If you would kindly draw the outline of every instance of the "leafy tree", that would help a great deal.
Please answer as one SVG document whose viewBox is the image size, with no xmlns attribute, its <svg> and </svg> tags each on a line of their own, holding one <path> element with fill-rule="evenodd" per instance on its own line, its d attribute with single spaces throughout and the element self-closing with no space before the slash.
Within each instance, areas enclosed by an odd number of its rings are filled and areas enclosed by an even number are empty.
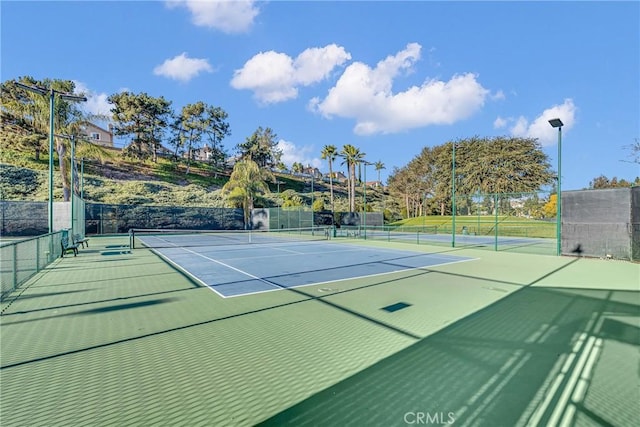
<svg viewBox="0 0 640 427">
<path fill-rule="evenodd" d="M 220 107 L 209 106 L 206 111 L 207 113 L 207 128 L 205 128 L 205 132 L 211 153 L 210 154 L 209 160 L 213 165 L 216 168 L 223 166 L 227 156 L 222 143 L 224 138 L 231 135 L 231 131 L 229 123 L 227 122 L 228 114 L 225 110 Z"/>
<path fill-rule="evenodd" d="M 552 218 L 556 217 L 557 213 L 557 194 L 552 194 L 549 198 L 548 202 L 545 203 L 542 210 L 543 214 L 545 218 Z"/>
<path fill-rule="evenodd" d="M 157 162 L 157 152 L 160 147 L 163 135 L 168 125 L 171 114 L 171 102 L 161 97 L 156 98 L 144 93 L 136 94 L 129 92 L 122 92 L 109 96 L 108 101 L 114 106 L 111 110 L 115 134 L 119 136 L 130 137 L 131 141 L 123 153 L 138 159 L 144 159 L 151 155 L 154 162 Z"/>
<path fill-rule="evenodd" d="M 39 161 L 41 151 L 45 148 L 48 135 L 49 113 L 49 102 L 42 95 L 31 93 L 16 85 L 16 81 L 31 86 L 40 86 L 39 82 L 27 75 L 16 80 L 9 80 L 2 83 L 0 95 L 1 106 L 0 115 L 2 128 L 1 141 L 2 147 L 14 147 L 21 151 L 33 150 L 35 159 Z"/>
<path fill-rule="evenodd" d="M 460 190 L 468 194 L 476 192 L 483 193 L 512 193 L 537 191 L 541 186 L 551 184 L 556 176 L 551 172 L 548 157 L 542 150 L 536 139 L 511 137 L 481 138 L 475 137 L 470 139 L 458 141 L 456 155 L 456 172 L 461 175 Z"/>
<path fill-rule="evenodd" d="M 603 175 L 600 175 L 592 180 L 589 185 L 590 190 L 591 189 L 621 188 L 630 187 L 636 185 L 640 185 L 640 177 L 636 177 L 635 182 L 630 182 L 624 179 L 617 180 L 619 179 L 615 177 L 610 179 Z"/>
<path fill-rule="evenodd" d="M 275 179 L 269 171 L 261 169 L 258 164 L 251 160 L 247 159 L 243 159 L 235 163 L 233 171 L 228 182 L 223 186 L 222 191 L 226 198 L 227 202 L 233 206 L 240 206 L 244 209 L 245 228 L 249 227 L 252 209 L 254 208 L 254 202 L 259 195 L 269 193 L 269 187 L 265 181 Z"/>
<path fill-rule="evenodd" d="M 332 170 L 333 163 L 336 159 L 338 154 L 337 149 L 334 145 L 325 145 L 321 152 L 321 157 L 323 160 L 327 160 L 328 164 L 329 172 L 330 196 L 331 211 L 335 210 L 334 209 L 334 204 L 333 181 L 333 168 Z"/>
<path fill-rule="evenodd" d="M 304 169 L 304 166 L 299 162 L 294 162 L 292 165 L 292 172 L 295 173 L 302 173 Z"/>
<path fill-rule="evenodd" d="M 288 189 L 281 193 L 281 195 L 283 200 L 282 207 L 299 207 L 303 205 L 303 199 L 292 189 Z"/>
<path fill-rule="evenodd" d="M 226 155 L 222 145 L 222 141 L 226 136 L 230 135 L 230 126 L 226 121 L 228 114 L 222 109 L 218 107 L 210 106 L 201 101 L 193 104 L 188 104 L 183 107 L 180 114 L 174 118 L 173 127 L 175 134 L 172 140 L 173 144 L 176 148 L 176 157 L 179 149 L 182 148 L 186 151 L 187 157 L 187 166 L 186 173 L 189 174 L 190 164 L 194 156 L 194 150 L 202 148 L 204 140 L 209 143 L 206 146 L 209 157 L 208 159 L 214 167 L 218 167 L 224 162 Z"/>
<path fill-rule="evenodd" d="M 15 80 L 10 80 L 2 83 L 1 96 L 2 144 L 16 146 L 20 149 L 34 150 L 36 159 L 39 159 L 40 153 L 46 146 L 49 136 L 50 108 L 49 97 L 26 90 L 16 85 L 16 81 L 29 86 L 41 88 L 46 91 L 54 90 L 54 108 L 53 115 L 55 134 L 73 134 L 78 135 L 80 123 L 85 118 L 77 103 L 60 97 L 55 93 L 74 93 L 76 84 L 71 80 L 46 79 L 39 81 L 29 76 L 25 76 Z M 70 196 L 70 181 L 67 165 L 68 161 L 67 156 L 69 143 L 67 139 L 55 136 L 55 150 L 58 156 L 60 174 L 63 186 L 63 199 L 68 202 Z"/>
<path fill-rule="evenodd" d="M 453 143 L 456 147 L 456 196 L 480 193 L 510 193 L 533 192 L 545 185 L 552 184 L 555 178 L 550 169 L 548 159 L 535 139 L 498 137 L 494 138 L 473 137 L 426 148 L 406 166 L 407 170 L 397 170 L 389 177 L 389 189 L 398 199 L 402 199 L 409 216 L 419 211 L 420 199 L 424 198 L 426 211 L 437 206 L 440 214 L 444 215 L 451 212 L 451 201 L 453 162 Z M 467 212 L 472 208 L 470 197 L 460 197 L 461 202 L 466 205 Z M 503 196 L 502 200 L 505 204 L 508 200 Z M 403 176 L 393 176 L 401 172 Z"/>
<path fill-rule="evenodd" d="M 401 169 L 395 168 L 388 180 L 388 187 L 390 192 L 394 197 L 399 205 L 404 206 L 405 216 L 412 217 L 439 212 L 444 216 L 445 208 L 450 200 L 451 194 L 451 167 L 444 167 L 452 157 L 446 152 L 450 149 L 444 145 L 435 147 L 424 147 L 422 152 Z"/>
<path fill-rule="evenodd" d="M 277 148 L 278 142 L 278 138 L 271 128 L 264 129 L 260 126 L 251 136 L 246 139 L 244 143 L 238 144 L 236 148 L 239 152 L 241 157 L 254 161 L 260 168 L 271 167 L 276 167 L 280 161 L 283 152 Z"/>
<path fill-rule="evenodd" d="M 314 212 L 318 212 L 323 211 L 325 207 L 325 203 L 324 199 L 320 198 L 316 198 L 313 203 L 312 208 L 312 209 Z"/>
</svg>

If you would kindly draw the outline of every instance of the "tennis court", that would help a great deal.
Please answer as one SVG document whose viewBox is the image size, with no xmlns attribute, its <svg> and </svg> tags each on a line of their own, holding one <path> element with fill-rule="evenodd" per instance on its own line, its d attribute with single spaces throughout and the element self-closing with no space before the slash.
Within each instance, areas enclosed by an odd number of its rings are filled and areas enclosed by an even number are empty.
<svg viewBox="0 0 640 427">
<path fill-rule="evenodd" d="M 639 394 L 640 265 L 628 262 L 538 255 L 380 241 L 327 238 L 314 235 L 266 241 L 253 234 L 251 243 L 241 240 L 222 245 L 164 242 L 159 249 L 131 248 L 130 236 L 97 236 L 75 257 L 58 258 L 0 302 L 2 426 L 102 426 L 167 425 L 201 426 L 306 425 L 340 426 L 349 425 L 396 426 L 418 425 L 418 420 L 480 426 L 577 425 L 635 426 L 640 418 Z M 212 287 L 193 277 L 219 267 Z M 279 284 L 272 289 L 263 288 L 245 273 Z"/>
<path fill-rule="evenodd" d="M 534 245 L 547 246 L 556 244 L 551 239 L 526 237 L 479 235 L 456 234 L 455 241 L 457 244 L 469 246 L 491 246 L 496 245 L 500 247 L 509 246 L 521 246 Z M 452 244 L 452 234 L 437 234 L 421 232 L 385 231 L 379 231 L 375 230 L 366 230 L 366 238 L 382 240 L 402 240 L 413 243 L 435 243 Z"/>
<path fill-rule="evenodd" d="M 323 230 L 315 231 L 315 236 L 309 231 L 304 234 L 297 232 L 261 233 L 215 232 L 211 233 L 149 232 L 140 233 L 134 237 L 138 243 L 154 250 L 158 254 L 202 285 L 207 287 L 223 297 L 231 297 L 353 279 L 468 261 L 473 259 L 454 255 L 428 253 L 357 245 L 344 245 L 331 242 Z"/>
</svg>

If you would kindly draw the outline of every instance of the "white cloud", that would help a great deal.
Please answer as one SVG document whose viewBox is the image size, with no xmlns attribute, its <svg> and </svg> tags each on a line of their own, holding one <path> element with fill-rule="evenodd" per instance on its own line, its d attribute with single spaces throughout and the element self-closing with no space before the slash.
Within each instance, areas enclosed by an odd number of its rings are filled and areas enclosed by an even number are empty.
<svg viewBox="0 0 640 427">
<path fill-rule="evenodd" d="M 188 58 L 186 52 L 183 53 L 173 58 L 165 60 L 161 65 L 155 67 L 153 71 L 155 75 L 163 76 L 175 80 L 183 82 L 187 82 L 202 72 L 212 72 L 213 69 L 206 59 Z"/>
<path fill-rule="evenodd" d="M 476 75 L 470 73 L 454 76 L 448 81 L 428 80 L 419 86 L 413 86 L 402 92 L 392 93 L 393 79 L 402 72 L 412 72 L 412 67 L 420 58 L 421 45 L 412 42 L 402 51 L 381 61 L 373 68 L 361 62 L 355 62 L 348 66 L 336 84 L 322 101 L 317 98 L 311 99 L 310 108 L 327 117 L 337 116 L 356 119 L 354 133 L 359 134 L 394 133 L 435 124 L 451 124 L 471 116 L 483 106 L 489 92 L 478 83 Z"/>
<path fill-rule="evenodd" d="M 507 125 L 508 121 L 507 119 L 503 119 L 502 117 L 498 116 L 494 122 L 493 126 L 494 126 L 495 129 L 499 129 L 504 127 Z"/>
<path fill-rule="evenodd" d="M 548 146 L 557 143 L 558 135 L 558 131 L 549 124 L 549 119 L 560 118 L 563 123 L 563 131 L 571 129 L 575 123 L 575 116 L 577 109 L 572 99 L 565 99 L 562 105 L 555 105 L 545 110 L 530 123 L 523 115 L 516 119 L 511 129 L 511 134 L 515 136 L 535 138 L 544 146 Z"/>
<path fill-rule="evenodd" d="M 80 108 L 87 113 L 94 115 L 110 116 L 111 114 L 110 110 L 113 106 L 107 101 L 108 95 L 105 93 L 96 93 L 89 89 L 85 83 L 77 81 L 74 81 L 75 85 L 75 93 L 81 94 L 87 98 L 87 102 L 80 103 Z"/>
<path fill-rule="evenodd" d="M 247 32 L 253 25 L 255 17 L 259 14 L 259 10 L 256 6 L 257 1 L 249 0 L 169 0 L 166 3 L 169 8 L 184 7 L 190 11 L 192 16 L 192 21 L 195 25 L 213 28 L 229 34 Z"/>
<path fill-rule="evenodd" d="M 290 170 L 294 162 L 302 163 L 304 167 L 310 165 L 319 168 L 322 166 L 322 160 L 317 157 L 313 157 L 315 150 L 314 146 L 310 145 L 306 145 L 298 148 L 294 143 L 282 139 L 277 143 L 277 148 L 282 151 L 281 160 Z"/>
<path fill-rule="evenodd" d="M 321 48 L 308 48 L 294 59 L 286 54 L 273 51 L 262 52 L 249 59 L 241 69 L 235 71 L 231 86 L 236 89 L 245 89 L 252 90 L 256 99 L 262 103 L 276 103 L 296 98 L 299 86 L 308 86 L 327 78 L 334 68 L 341 65 L 352 57 L 342 47 L 332 44 Z"/>
<path fill-rule="evenodd" d="M 492 100 L 503 100 L 507 98 L 502 90 L 498 90 L 498 91 L 492 94 L 491 97 Z"/>
</svg>

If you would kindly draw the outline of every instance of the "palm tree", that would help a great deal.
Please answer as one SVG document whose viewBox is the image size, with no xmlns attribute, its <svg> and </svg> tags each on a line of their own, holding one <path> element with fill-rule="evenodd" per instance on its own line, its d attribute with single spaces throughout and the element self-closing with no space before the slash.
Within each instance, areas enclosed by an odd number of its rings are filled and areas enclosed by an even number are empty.
<svg viewBox="0 0 640 427">
<path fill-rule="evenodd" d="M 353 145 L 348 144 L 343 146 L 340 156 L 345 159 L 342 164 L 346 163 L 348 168 L 349 182 L 349 206 L 350 212 L 355 212 L 355 194 L 356 172 L 356 166 L 364 157 L 366 155 Z"/>
<path fill-rule="evenodd" d="M 235 206 L 241 206 L 244 211 L 245 229 L 249 226 L 255 198 L 261 194 L 268 193 L 269 189 L 265 181 L 273 178 L 272 174 L 266 169 L 261 169 L 256 162 L 248 159 L 244 159 L 237 162 L 234 166 L 233 171 L 228 182 L 223 186 L 222 191 L 226 196 L 229 203 Z"/>
<path fill-rule="evenodd" d="M 329 172 L 330 192 L 330 201 L 332 213 L 334 210 L 334 205 L 333 182 L 333 174 L 332 165 L 335 160 L 337 156 L 337 148 L 333 145 L 325 145 L 321 152 L 321 158 L 328 161 Z"/>
<path fill-rule="evenodd" d="M 382 161 L 378 161 L 374 163 L 375 167 L 376 172 L 377 170 L 378 176 L 378 184 L 376 185 L 380 185 L 381 184 L 381 180 L 380 176 L 381 172 L 379 172 L 383 169 L 385 169 L 385 166 L 383 162 Z"/>
<path fill-rule="evenodd" d="M 294 162 L 292 165 L 292 172 L 295 173 L 303 173 L 304 169 L 304 167 L 302 163 L 298 162 Z"/>
</svg>

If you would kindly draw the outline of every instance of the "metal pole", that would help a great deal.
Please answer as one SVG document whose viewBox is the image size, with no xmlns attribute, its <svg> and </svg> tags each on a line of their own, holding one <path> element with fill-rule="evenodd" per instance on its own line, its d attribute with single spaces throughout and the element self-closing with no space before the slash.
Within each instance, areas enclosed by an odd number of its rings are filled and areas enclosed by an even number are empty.
<svg viewBox="0 0 640 427">
<path fill-rule="evenodd" d="M 419 213 L 422 215 L 422 231 L 426 231 L 427 221 L 427 210 L 425 209 L 427 205 L 427 193 L 422 194 L 422 212 Z"/>
<path fill-rule="evenodd" d="M 71 143 L 71 160 L 70 164 L 71 170 L 71 216 L 71 230 L 73 236 L 76 228 L 74 219 L 75 191 L 75 136 L 71 135 L 70 139 Z"/>
<path fill-rule="evenodd" d="M 312 171 L 311 178 L 311 229 L 313 235 L 314 225 L 314 197 L 314 171 Z"/>
<path fill-rule="evenodd" d="M 497 251 L 498 249 L 498 199 L 498 195 L 496 192 L 494 195 L 494 208 L 495 212 L 494 233 L 495 237 L 494 242 L 494 250 Z"/>
<path fill-rule="evenodd" d="M 84 201 L 84 156 L 81 160 L 81 179 L 80 192 L 80 196 Z"/>
<path fill-rule="evenodd" d="M 557 197 L 557 255 L 560 256 L 561 254 L 561 154 L 562 130 L 562 126 L 558 126 L 558 174 Z"/>
<path fill-rule="evenodd" d="M 456 145 L 454 141 L 452 152 L 452 247 L 455 247 L 456 218 L 456 199 L 455 195 L 456 191 L 455 172 L 455 167 L 456 165 L 455 161 L 456 151 Z"/>
<path fill-rule="evenodd" d="M 367 209 L 366 202 L 367 202 L 366 197 L 366 184 L 367 180 L 366 176 L 367 168 L 368 163 L 366 161 L 364 164 L 364 168 L 363 199 L 363 226 L 364 230 L 363 234 L 365 241 L 366 239 L 366 230 L 367 232 L 366 223 L 366 207 Z"/>
<path fill-rule="evenodd" d="M 280 225 L 280 211 L 281 207 L 280 198 L 280 181 L 277 181 L 278 202 L 277 211 L 277 228 L 278 230 L 281 228 Z"/>
<path fill-rule="evenodd" d="M 48 184 L 49 188 L 48 211 L 48 227 L 49 233 L 53 233 L 53 164 L 54 166 L 53 157 L 54 133 L 54 90 L 50 89 L 49 93 L 50 109 L 49 136 L 49 171 Z"/>
</svg>

